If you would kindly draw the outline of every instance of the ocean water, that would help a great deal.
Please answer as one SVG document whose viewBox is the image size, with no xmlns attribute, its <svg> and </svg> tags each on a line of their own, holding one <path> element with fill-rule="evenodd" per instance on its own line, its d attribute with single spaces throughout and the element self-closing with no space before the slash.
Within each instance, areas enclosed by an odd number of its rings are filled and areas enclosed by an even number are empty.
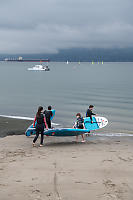
<svg viewBox="0 0 133 200">
<path fill-rule="evenodd" d="M 63 127 L 72 127 L 75 120 L 76 113 L 79 112 L 84 116 L 89 105 L 94 104 L 94 112 L 105 117 L 110 121 L 107 127 L 101 130 L 101 132 L 122 133 L 133 133 L 133 63 L 114 63 L 94 64 L 84 62 L 79 64 L 77 63 L 71 63 L 67 64 L 62 62 L 49 62 L 50 72 L 40 71 L 28 71 L 27 68 L 32 67 L 37 63 L 0 62 L 0 114 L 11 115 L 34 117 L 35 114 L 39 105 L 41 105 L 46 109 L 48 105 L 52 105 L 56 112 L 54 122 L 58 123 Z"/>
</svg>

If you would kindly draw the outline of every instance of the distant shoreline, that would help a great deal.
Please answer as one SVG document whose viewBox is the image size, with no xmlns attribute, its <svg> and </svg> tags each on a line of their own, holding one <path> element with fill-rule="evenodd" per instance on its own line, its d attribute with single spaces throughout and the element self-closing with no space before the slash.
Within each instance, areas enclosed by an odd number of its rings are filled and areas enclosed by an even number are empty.
<svg viewBox="0 0 133 200">
<path fill-rule="evenodd" d="M 17 52 L 16 54 L 6 53 L 0 54 L 0 59 L 9 58 L 13 58 L 22 57 L 25 59 L 36 59 L 47 58 L 51 61 L 60 62 L 66 62 L 67 60 L 71 62 L 90 62 L 94 61 L 99 62 L 97 61 L 110 62 L 133 62 L 133 49 L 132 47 L 126 48 L 85 48 L 76 47 L 78 48 L 61 49 L 57 49 L 59 50 L 55 53 L 28 53 L 26 54 L 21 52 L 18 54 Z"/>
</svg>

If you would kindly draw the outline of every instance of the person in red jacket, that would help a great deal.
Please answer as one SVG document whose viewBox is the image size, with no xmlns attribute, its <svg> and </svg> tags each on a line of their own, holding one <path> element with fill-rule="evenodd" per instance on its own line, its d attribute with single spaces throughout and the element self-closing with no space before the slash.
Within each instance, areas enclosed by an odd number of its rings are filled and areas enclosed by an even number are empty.
<svg viewBox="0 0 133 200">
<path fill-rule="evenodd" d="M 34 120 L 33 127 L 35 127 L 35 122 L 36 124 L 36 135 L 33 140 L 33 146 L 35 146 L 35 143 L 39 136 L 40 133 L 41 135 L 40 146 L 43 146 L 44 133 L 44 129 L 47 128 L 48 130 L 47 124 L 45 118 L 43 114 L 43 107 L 41 106 L 38 107 L 38 112 L 37 112 Z"/>
</svg>

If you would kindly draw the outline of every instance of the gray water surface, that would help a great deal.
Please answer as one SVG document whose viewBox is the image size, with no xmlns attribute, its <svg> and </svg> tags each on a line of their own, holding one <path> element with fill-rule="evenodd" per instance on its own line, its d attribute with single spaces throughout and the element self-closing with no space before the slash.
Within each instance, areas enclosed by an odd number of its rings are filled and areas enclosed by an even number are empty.
<svg viewBox="0 0 133 200">
<path fill-rule="evenodd" d="M 95 105 L 94 112 L 99 114 L 101 116 L 105 116 L 109 121 L 109 125 L 101 131 L 114 132 L 127 132 L 132 133 L 133 131 L 133 63 L 116 63 L 92 64 L 87 62 L 78 64 L 79 63 L 70 63 L 68 64 L 60 62 L 49 62 L 50 72 L 40 71 L 41 72 L 29 71 L 26 69 L 33 66 L 38 63 L 30 63 L 0 62 L 0 114 L 26 116 L 33 117 L 35 114 L 39 105 L 43 105 L 46 109 L 48 105 L 52 105 L 56 110 L 56 115 L 54 121 L 64 127 L 72 127 L 77 112 L 81 112 L 84 117 L 89 104 Z"/>
</svg>

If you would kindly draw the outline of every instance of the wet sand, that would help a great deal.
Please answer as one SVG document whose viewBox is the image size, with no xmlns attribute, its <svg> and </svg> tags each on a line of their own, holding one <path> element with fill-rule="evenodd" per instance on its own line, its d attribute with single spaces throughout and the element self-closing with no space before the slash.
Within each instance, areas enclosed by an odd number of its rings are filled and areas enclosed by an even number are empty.
<svg viewBox="0 0 133 200">
<path fill-rule="evenodd" d="M 133 198 L 133 137 L 103 137 L 93 136 L 88 137 L 86 143 L 75 143 L 75 137 L 60 138 L 54 137 L 45 137 L 44 147 L 39 147 L 40 137 L 37 142 L 37 146 L 33 148 L 32 143 L 33 137 L 28 138 L 24 135 L 15 135 L 13 136 L 8 136 L 0 139 L 0 199 L 3 200 L 24 200 L 89 200 L 87 199 L 94 200 L 132 200 Z M 3 132 L 10 131 L 11 134 L 14 129 L 14 132 L 24 133 L 24 129 L 23 125 L 27 126 L 24 121 L 22 120 L 10 120 L 4 119 L 3 124 L 0 129 L 0 134 L 3 127 Z M 16 121 L 19 125 L 15 130 L 14 127 Z M 25 122 L 30 124 L 31 122 Z"/>
<path fill-rule="evenodd" d="M 27 128 L 32 122 L 32 121 L 25 120 L 13 119 L 8 118 L 0 117 L 0 137 L 4 137 L 10 135 L 21 135 L 25 133 L 25 131 Z"/>
</svg>

